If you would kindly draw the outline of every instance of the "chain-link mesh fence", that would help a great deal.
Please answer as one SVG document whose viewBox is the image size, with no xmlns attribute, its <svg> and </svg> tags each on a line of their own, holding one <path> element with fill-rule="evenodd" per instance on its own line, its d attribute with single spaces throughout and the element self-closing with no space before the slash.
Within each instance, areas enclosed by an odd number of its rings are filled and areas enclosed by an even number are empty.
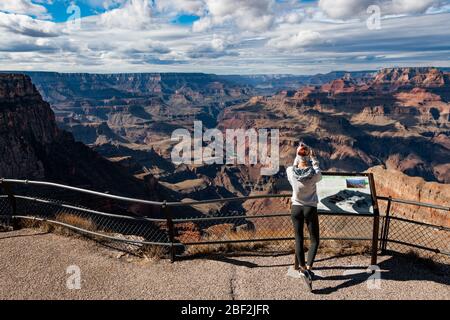
<svg viewBox="0 0 450 320">
<path fill-rule="evenodd" d="M 3 195 L 0 199 L 0 223 L 5 230 L 14 223 L 15 227 L 34 227 L 44 228 L 48 231 L 54 231 L 65 234 L 82 234 L 102 243 L 107 243 L 110 247 L 125 251 L 134 252 L 144 247 L 155 246 L 169 246 L 167 227 L 166 219 L 151 218 L 134 215 L 130 212 L 119 212 L 116 207 L 113 214 L 63 202 L 57 200 L 15 195 L 14 199 L 16 206 L 15 214 L 13 220 L 10 199 Z M 163 252 L 168 250 L 160 250 Z"/>
<path fill-rule="evenodd" d="M 413 254 L 419 257 L 432 260 L 439 263 L 450 264 L 450 229 L 446 228 L 404 219 L 397 217 L 390 217 L 389 225 L 388 238 L 386 244 L 386 250 L 409 254 Z"/>
<path fill-rule="evenodd" d="M 175 219 L 175 239 L 186 245 L 185 255 L 218 251 L 253 250 L 276 252 L 292 252 L 294 247 L 294 231 L 290 215 L 289 213 L 258 216 L 219 217 L 184 219 Z M 326 214 L 320 216 L 319 221 L 320 227 L 321 247 L 328 247 L 339 242 L 343 245 L 353 244 L 354 246 L 369 248 L 372 240 L 373 224 L 373 216 L 339 216 Z M 305 234 L 307 239 L 308 232 L 305 226 Z M 334 242 L 328 244 L 330 240 Z"/>
<path fill-rule="evenodd" d="M 219 251 L 240 251 L 293 252 L 294 244 L 293 228 L 289 212 L 273 213 L 266 212 L 254 216 L 236 212 L 231 216 L 213 216 L 206 214 L 199 214 L 199 210 L 192 210 L 192 206 L 178 204 L 177 206 L 139 204 L 89 195 L 76 196 L 76 192 L 64 192 L 65 197 L 60 198 L 56 191 L 53 195 L 48 190 L 36 187 L 22 190 L 21 195 L 14 194 L 16 207 L 13 213 L 11 198 L 6 195 L 0 195 L 0 225 L 11 225 L 11 215 L 15 214 L 17 221 L 26 226 L 32 224 L 33 219 L 43 220 L 64 228 L 71 227 L 76 231 L 118 243 L 125 243 L 138 246 L 146 245 L 163 246 L 168 250 L 173 247 L 178 255 L 186 256 Z M 429 258 L 444 263 L 449 263 L 450 229 L 391 216 L 388 224 L 385 216 L 380 218 L 378 238 L 383 249 L 405 253 L 413 252 L 423 258 Z M 357 215 L 347 216 L 340 214 L 320 214 L 321 249 L 326 251 L 328 247 L 340 248 L 345 247 L 368 252 L 372 244 L 374 217 Z"/>
<path fill-rule="evenodd" d="M 85 208 L 80 208 L 48 199 L 33 199 L 26 197 L 16 196 L 18 215 L 31 216 L 64 223 L 90 231 L 101 233 L 107 235 L 116 235 L 133 236 L 141 241 L 146 241 L 158 243 L 167 243 L 167 235 L 163 229 L 165 225 L 165 219 L 149 219 L 142 217 L 137 217 L 121 214 L 111 214 Z"/>
<path fill-rule="evenodd" d="M 12 215 L 11 208 L 11 206 L 8 200 L 7 196 L 2 195 L 1 197 L 0 195 L 0 231 L 3 230 L 8 230 L 8 226 L 10 225 L 9 216 Z"/>
</svg>

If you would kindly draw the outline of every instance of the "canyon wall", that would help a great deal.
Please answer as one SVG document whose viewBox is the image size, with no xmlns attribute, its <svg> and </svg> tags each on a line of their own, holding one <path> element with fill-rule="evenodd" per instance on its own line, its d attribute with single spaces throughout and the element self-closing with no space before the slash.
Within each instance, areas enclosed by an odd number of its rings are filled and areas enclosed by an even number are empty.
<svg viewBox="0 0 450 320">
<path fill-rule="evenodd" d="M 381 166 L 371 167 L 368 171 L 374 174 L 377 195 L 382 196 L 389 196 L 395 198 L 420 202 L 450 207 L 450 184 L 443 184 L 435 182 L 428 182 L 419 177 L 410 177 L 396 170 L 387 170 Z M 391 210 L 391 214 L 422 222 L 443 226 L 450 227 L 450 212 L 448 211 L 403 204 L 392 203 Z M 384 215 L 386 208 L 387 201 L 379 201 L 380 207 L 380 213 Z"/>
<path fill-rule="evenodd" d="M 57 128 L 54 114 L 48 103 L 44 101 L 28 76 L 16 74 L 0 74 L 0 177 L 6 178 L 46 180 L 68 184 L 75 186 L 86 186 L 102 191 L 108 191 L 145 197 L 144 183 L 127 174 L 123 168 L 107 160 L 80 142 L 75 142 L 71 134 Z"/>
</svg>

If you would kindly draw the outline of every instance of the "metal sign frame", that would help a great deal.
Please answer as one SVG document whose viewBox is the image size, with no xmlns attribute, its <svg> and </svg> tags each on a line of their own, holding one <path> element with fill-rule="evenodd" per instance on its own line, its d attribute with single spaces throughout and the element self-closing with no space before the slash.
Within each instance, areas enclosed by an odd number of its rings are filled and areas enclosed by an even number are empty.
<svg viewBox="0 0 450 320">
<path fill-rule="evenodd" d="M 373 173 L 367 173 L 365 172 L 361 173 L 335 172 L 322 172 L 322 176 L 363 176 L 368 178 L 373 210 L 373 213 L 368 214 L 352 213 L 335 213 L 328 211 L 323 211 L 319 210 L 318 213 L 320 215 L 330 215 L 353 216 L 369 216 L 373 217 L 372 237 L 371 252 L 371 260 L 370 265 L 377 265 L 378 249 L 378 240 L 379 226 L 380 216 L 375 184 Z M 297 270 L 299 269 L 299 263 L 297 258 L 297 254 L 295 252 L 295 260 L 294 265 Z"/>
</svg>

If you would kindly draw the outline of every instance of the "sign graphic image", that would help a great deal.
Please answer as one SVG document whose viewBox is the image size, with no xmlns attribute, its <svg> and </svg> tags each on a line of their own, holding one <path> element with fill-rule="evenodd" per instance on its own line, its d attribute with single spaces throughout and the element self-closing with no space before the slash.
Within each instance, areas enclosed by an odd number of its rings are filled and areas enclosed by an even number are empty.
<svg viewBox="0 0 450 320">
<path fill-rule="evenodd" d="M 321 180 L 317 185 L 317 190 L 319 199 L 318 208 L 321 212 L 340 213 L 373 214 L 373 203 L 369 181 L 368 177 L 364 176 L 333 176 L 323 175 Z"/>
</svg>

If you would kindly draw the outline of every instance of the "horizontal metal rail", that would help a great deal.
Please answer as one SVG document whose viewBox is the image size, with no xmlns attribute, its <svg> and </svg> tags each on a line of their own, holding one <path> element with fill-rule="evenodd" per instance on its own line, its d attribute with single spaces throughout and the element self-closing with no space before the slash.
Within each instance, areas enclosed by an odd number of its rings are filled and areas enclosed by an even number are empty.
<svg viewBox="0 0 450 320">
<path fill-rule="evenodd" d="M 431 208 L 440 210 L 449 211 L 450 211 L 450 207 L 433 204 L 420 202 L 410 200 L 406 200 L 394 198 L 390 198 L 385 196 L 378 196 L 377 199 L 379 200 L 388 201 L 390 200 L 391 202 L 405 204 Z"/>
<path fill-rule="evenodd" d="M 395 216 L 390 216 L 388 219 L 401 221 L 414 224 L 428 227 L 433 228 L 440 231 L 450 231 L 450 228 L 443 226 L 432 225 L 432 224 L 407 219 Z"/>
<path fill-rule="evenodd" d="M 237 201 L 242 201 L 258 199 L 273 198 L 287 198 L 292 197 L 292 194 L 268 194 L 266 195 L 256 195 L 250 196 L 234 197 L 217 199 L 205 200 L 198 200 L 186 202 L 167 202 L 167 206 L 173 206 L 171 207 L 181 206 L 202 205 L 202 204 L 219 203 Z"/>
<path fill-rule="evenodd" d="M 280 237 L 278 238 L 260 238 L 252 239 L 230 240 L 205 241 L 193 242 L 183 242 L 183 245 L 212 245 L 217 244 L 238 243 L 261 242 L 285 241 L 295 240 L 295 237 Z M 349 237 L 349 238 L 326 237 L 321 237 L 320 240 L 338 240 L 361 241 L 371 241 L 373 238 L 353 238 Z M 305 237 L 305 240 L 309 240 L 309 238 Z"/>
<path fill-rule="evenodd" d="M 238 219 L 251 219 L 270 218 L 274 218 L 291 217 L 291 213 L 282 213 L 280 214 L 270 214 L 264 215 L 266 214 L 258 215 L 240 215 L 232 216 L 234 215 L 220 216 L 197 217 L 187 218 L 181 218 L 173 219 L 173 223 L 193 222 L 206 221 L 225 220 Z M 367 217 L 373 217 L 373 214 L 369 214 L 347 213 L 340 213 L 339 216 L 344 216 Z M 332 215 L 337 215 L 326 211 L 319 210 L 318 213 L 323 216 Z"/>
<path fill-rule="evenodd" d="M 107 213 L 99 211 L 71 205 L 59 203 L 53 200 L 43 199 L 32 197 L 23 196 L 17 195 L 13 196 L 18 199 L 28 200 L 32 202 L 36 202 L 48 204 L 62 208 L 70 209 L 84 212 L 102 216 L 117 218 L 132 220 L 137 221 L 161 222 L 165 222 L 167 219 L 160 219 L 144 217 L 122 215 L 116 214 Z M 0 195 L 0 198 L 8 198 L 4 195 Z"/>
<path fill-rule="evenodd" d="M 146 200 L 134 198 L 119 196 L 86 189 L 74 187 L 56 183 L 37 181 L 26 180 L 6 179 L 0 179 L 0 180 L 8 183 L 30 185 L 45 186 L 52 187 L 74 191 L 82 193 L 89 194 L 112 199 L 128 202 L 145 204 L 152 205 L 162 205 L 163 203 L 161 202 Z"/>
<path fill-rule="evenodd" d="M 119 238 L 73 226 L 69 224 L 54 220 L 37 217 L 16 215 L 11 217 L 14 218 L 25 219 L 35 221 L 39 221 L 61 226 L 77 231 L 81 233 L 106 239 L 136 245 L 154 245 L 165 246 L 208 245 L 235 243 L 265 242 L 284 241 L 291 241 L 296 239 L 293 237 L 265 238 L 234 240 L 219 240 L 209 241 L 187 242 L 180 243 L 178 242 L 173 243 L 156 242 L 132 240 Z M 412 247 L 445 255 L 450 257 L 450 253 L 434 248 L 430 248 L 398 240 L 387 240 L 390 242 Z M 361 237 L 349 237 L 345 238 L 341 237 L 324 237 L 320 239 L 325 241 L 336 240 L 361 241 L 369 241 L 373 238 Z"/>
<path fill-rule="evenodd" d="M 243 201 L 256 199 L 277 198 L 284 198 L 291 197 L 291 194 L 268 194 L 196 201 L 180 202 L 161 202 L 120 196 L 49 182 L 9 179 L 0 179 L 2 181 L 13 184 L 34 185 L 44 187 L 44 186 L 74 191 L 111 199 L 133 203 L 138 203 L 163 207 L 172 207 L 191 206 L 214 203 L 219 203 L 235 201 Z M 197 245 L 254 242 L 265 242 L 294 240 L 294 237 L 276 238 L 244 239 L 240 240 L 217 240 L 179 243 L 175 241 L 165 242 L 140 241 L 136 240 L 128 240 L 97 232 L 88 230 L 59 221 L 38 217 L 18 215 L 13 215 L 12 218 L 25 219 L 43 221 L 77 231 L 84 234 L 100 237 L 111 240 L 139 245 L 156 245 L 174 247 L 174 246 Z M 67 204 L 62 204 L 53 200 L 43 199 L 18 195 L 13 195 L 14 198 L 40 203 L 53 205 L 68 209 L 81 211 L 92 214 L 114 218 L 125 219 L 136 221 L 165 222 L 168 219 L 156 219 L 145 217 L 141 217 L 113 214 Z M 249 216 L 245 215 L 184 218 L 173 219 L 173 223 L 194 222 L 233 219 L 252 219 L 286 217 L 290 217 L 290 213 L 283 213 L 281 214 L 274 214 Z M 414 201 L 378 196 L 378 200 L 422 207 L 431 208 L 439 210 L 450 211 L 450 207 Z M 416 244 L 404 242 L 399 240 L 389 239 L 384 239 L 386 241 L 442 254 L 449 256 L 449 252 L 434 248 L 430 248 Z M 389 219 L 397 220 L 433 228 L 439 230 L 450 231 L 450 228 L 406 219 L 399 217 L 394 217 L 390 216 Z M 372 240 L 372 238 L 321 238 L 324 240 L 352 240 L 361 241 Z M 338 215 L 345 216 L 373 216 L 370 214 L 344 213 Z M 318 211 L 322 215 L 332 215 L 332 213 L 325 211 Z M 346 175 L 346 173 L 332 173 L 331 175 Z M 9 196 L 0 196 L 1 198 L 5 198 Z"/>
<path fill-rule="evenodd" d="M 393 243 L 395 243 L 407 246 L 412 247 L 423 250 L 430 251 L 436 253 L 442 254 L 448 256 L 450 256 L 450 252 L 446 252 L 436 248 L 431 248 L 415 244 L 398 240 L 389 239 L 386 241 Z"/>
<path fill-rule="evenodd" d="M 29 216 L 16 215 L 11 218 L 28 219 L 26 220 L 39 221 L 44 222 L 61 226 L 65 227 L 69 229 L 77 231 L 81 233 L 100 237 L 111 240 L 128 243 L 138 245 L 151 245 L 172 246 L 172 245 L 179 246 L 184 246 L 180 243 L 173 243 L 155 242 L 143 241 L 124 239 L 115 237 L 93 231 L 88 230 L 74 226 L 69 224 L 54 220 L 37 217 Z"/>
<path fill-rule="evenodd" d="M 65 185 L 56 183 L 48 182 L 27 180 L 7 179 L 2 178 L 0 181 L 9 182 L 7 183 L 15 184 L 32 185 L 53 187 L 63 189 L 79 192 L 126 202 L 137 203 L 160 206 L 187 206 L 237 201 L 242 201 L 258 199 L 273 198 L 287 198 L 292 196 L 292 194 L 273 194 L 259 195 L 236 197 L 216 199 L 206 200 L 197 200 L 185 202 L 182 201 L 178 202 L 167 202 L 153 201 L 135 198 L 119 196 L 101 192 L 80 188 Z M 377 196 L 377 199 L 384 201 L 388 201 L 389 199 L 393 202 L 430 208 L 447 211 L 450 211 L 450 207 L 439 205 L 419 202 L 394 198 L 390 198 L 385 196 Z M 352 173 L 346 173 L 324 172 L 323 175 L 356 175 Z M 362 173 L 357 175 L 363 176 L 366 174 Z"/>
<path fill-rule="evenodd" d="M 115 218 L 119 218 L 137 221 L 161 222 L 162 223 L 167 221 L 163 218 L 151 218 L 143 216 L 142 217 L 113 214 L 104 212 L 66 204 L 62 204 L 53 200 L 17 195 L 13 195 L 18 199 L 28 200 L 28 201 L 48 204 L 60 207 L 84 212 L 93 214 Z M 280 214 L 255 215 L 217 216 L 182 218 L 173 219 L 174 223 L 208 221 L 222 220 L 241 219 L 250 219 L 286 217 L 290 217 L 291 213 L 282 213 Z M 443 226 L 439 226 L 417 221 L 405 219 L 405 218 L 391 216 L 390 219 L 412 223 L 429 227 L 440 230 L 450 231 L 450 228 Z M 370 214 L 346 213 L 342 213 L 338 216 L 358 216 L 362 217 L 369 216 L 373 216 Z M 318 210 L 320 215 L 335 215 L 335 214 L 325 211 Z M 0 195 L 0 198 L 7 198 L 7 195 Z M 381 219 L 386 216 L 380 215 Z"/>
<path fill-rule="evenodd" d="M 173 219 L 174 224 L 175 223 L 191 222 L 210 221 L 223 220 L 238 219 L 251 219 L 266 218 L 287 217 L 291 215 L 289 214 L 270 214 L 266 215 L 259 215 L 249 216 L 243 215 L 231 216 L 233 215 L 225 216 L 217 216 L 201 217 L 185 218 L 181 218 Z"/>
<path fill-rule="evenodd" d="M 28 200 L 29 201 L 53 205 L 58 207 L 81 211 L 84 212 L 108 217 L 139 221 L 158 222 L 163 223 L 167 220 L 163 218 L 153 218 L 134 216 L 114 214 L 104 212 L 66 204 L 62 204 L 53 200 L 17 195 L 13 195 L 18 199 Z M 221 216 L 195 217 L 189 218 L 183 218 L 173 219 L 174 224 L 175 223 L 209 221 L 223 220 L 240 219 L 281 218 L 286 217 L 290 217 L 291 213 L 282 213 L 278 214 L 274 214 L 251 215 Z M 443 226 L 433 225 L 431 224 L 399 217 L 391 216 L 390 219 L 425 226 L 439 230 L 450 231 L 450 228 Z M 373 216 L 369 214 L 347 213 L 343 213 L 338 216 Z M 325 211 L 318 211 L 322 215 L 336 215 Z M 7 195 L 0 195 L 0 198 L 7 198 Z M 381 219 L 386 216 L 380 215 Z"/>
</svg>

